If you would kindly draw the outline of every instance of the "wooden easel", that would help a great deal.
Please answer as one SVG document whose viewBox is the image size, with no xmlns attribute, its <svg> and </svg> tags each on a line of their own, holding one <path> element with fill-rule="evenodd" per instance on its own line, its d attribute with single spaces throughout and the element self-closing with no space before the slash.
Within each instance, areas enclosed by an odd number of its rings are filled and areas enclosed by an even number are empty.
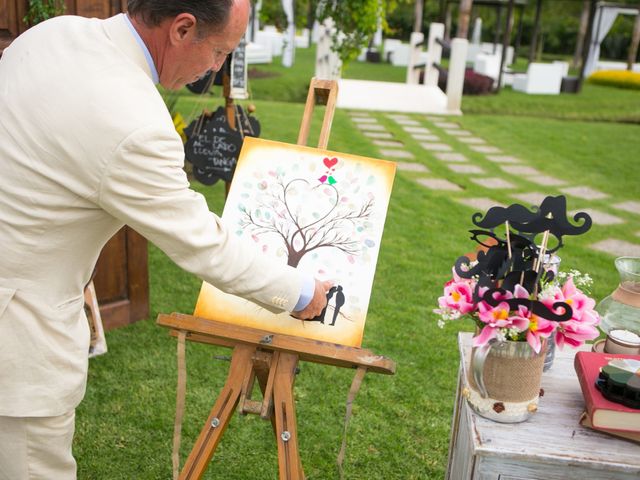
<svg viewBox="0 0 640 480">
<path fill-rule="evenodd" d="M 228 347 L 233 349 L 227 380 L 211 411 L 205 424 L 179 475 L 180 480 L 200 479 L 208 466 L 236 407 L 240 414 L 252 413 L 272 422 L 278 449 L 279 479 L 284 480 L 304 480 L 304 472 L 299 455 L 296 416 L 293 389 L 297 365 L 300 360 L 350 368 L 362 368 L 376 373 L 395 374 L 395 362 L 368 350 L 286 335 L 175 313 L 170 315 L 159 315 L 157 321 L 159 325 L 170 328 L 173 336 L 185 335 L 188 340 Z M 337 95 L 337 82 L 312 79 L 298 138 L 299 146 L 307 143 L 313 110 L 316 102 L 327 104 L 318 144 L 318 148 L 326 148 L 328 141 Z M 256 377 L 263 395 L 262 403 L 251 399 Z"/>
</svg>

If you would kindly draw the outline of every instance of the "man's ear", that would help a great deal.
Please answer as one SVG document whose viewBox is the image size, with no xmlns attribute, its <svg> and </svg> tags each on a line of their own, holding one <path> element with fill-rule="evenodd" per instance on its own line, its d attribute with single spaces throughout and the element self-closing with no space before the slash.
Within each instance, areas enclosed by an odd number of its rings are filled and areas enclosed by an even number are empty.
<svg viewBox="0 0 640 480">
<path fill-rule="evenodd" d="M 170 29 L 169 33 L 171 42 L 176 45 L 190 39 L 196 38 L 196 19 L 192 14 L 186 13 L 181 13 L 172 20 L 170 24 Z"/>
</svg>

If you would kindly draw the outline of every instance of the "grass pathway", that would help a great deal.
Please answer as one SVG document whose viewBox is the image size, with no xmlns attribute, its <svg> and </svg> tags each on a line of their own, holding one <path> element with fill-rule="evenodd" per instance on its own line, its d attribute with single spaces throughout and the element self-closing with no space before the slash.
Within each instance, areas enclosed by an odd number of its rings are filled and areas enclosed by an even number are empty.
<svg viewBox="0 0 640 480">
<path fill-rule="evenodd" d="M 583 210 L 592 217 L 595 229 L 628 223 L 618 212 L 627 212 L 636 217 L 631 227 L 636 228 L 640 219 L 640 202 L 622 193 L 621 198 L 615 198 L 591 186 L 554 177 L 532 166 L 525 160 L 510 154 L 487 140 L 462 127 L 456 120 L 438 117 L 409 114 L 381 114 L 352 111 L 349 115 L 355 126 L 378 147 L 380 158 L 397 161 L 399 170 L 413 176 L 416 182 L 428 189 L 456 193 L 455 200 L 475 210 L 485 211 L 493 205 L 505 205 L 493 197 L 492 193 L 508 191 L 511 199 L 529 205 L 539 205 L 546 196 L 563 194 L 567 196 L 571 216 Z M 590 245 L 591 249 L 615 256 L 640 256 L 640 244 L 625 238 L 611 236 Z M 403 138 L 407 136 L 426 153 L 417 158 Z M 467 195 L 471 183 L 486 189 L 486 196 Z M 601 200 L 605 202 L 605 209 L 594 203 Z M 388 118 L 391 122 L 380 123 Z"/>
</svg>

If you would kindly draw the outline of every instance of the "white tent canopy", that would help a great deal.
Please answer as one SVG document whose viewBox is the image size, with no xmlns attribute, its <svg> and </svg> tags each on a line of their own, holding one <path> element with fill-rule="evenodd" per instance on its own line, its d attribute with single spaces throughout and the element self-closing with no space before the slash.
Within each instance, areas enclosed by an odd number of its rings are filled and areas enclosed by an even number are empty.
<svg viewBox="0 0 640 480">
<path fill-rule="evenodd" d="M 596 68 L 600 54 L 600 45 L 612 27 L 618 15 L 640 15 L 640 10 L 637 8 L 626 8 L 622 6 L 602 2 L 597 4 L 592 26 L 592 36 L 584 72 L 585 77 L 589 76 Z"/>
</svg>

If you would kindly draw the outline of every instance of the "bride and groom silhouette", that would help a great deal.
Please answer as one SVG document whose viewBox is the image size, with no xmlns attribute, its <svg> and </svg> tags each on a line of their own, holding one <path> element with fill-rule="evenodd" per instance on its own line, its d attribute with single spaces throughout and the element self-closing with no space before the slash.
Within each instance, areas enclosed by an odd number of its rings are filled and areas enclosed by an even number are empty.
<svg viewBox="0 0 640 480">
<path fill-rule="evenodd" d="M 324 324 L 325 320 L 326 310 L 335 293 L 334 309 L 332 320 L 329 326 L 334 326 L 336 322 L 340 309 L 345 303 L 345 296 L 343 292 L 343 288 L 340 284 L 336 286 L 332 286 L 327 293 L 326 297 L 327 299 L 327 304 L 320 314 L 309 321 L 318 321 Z"/>
</svg>

